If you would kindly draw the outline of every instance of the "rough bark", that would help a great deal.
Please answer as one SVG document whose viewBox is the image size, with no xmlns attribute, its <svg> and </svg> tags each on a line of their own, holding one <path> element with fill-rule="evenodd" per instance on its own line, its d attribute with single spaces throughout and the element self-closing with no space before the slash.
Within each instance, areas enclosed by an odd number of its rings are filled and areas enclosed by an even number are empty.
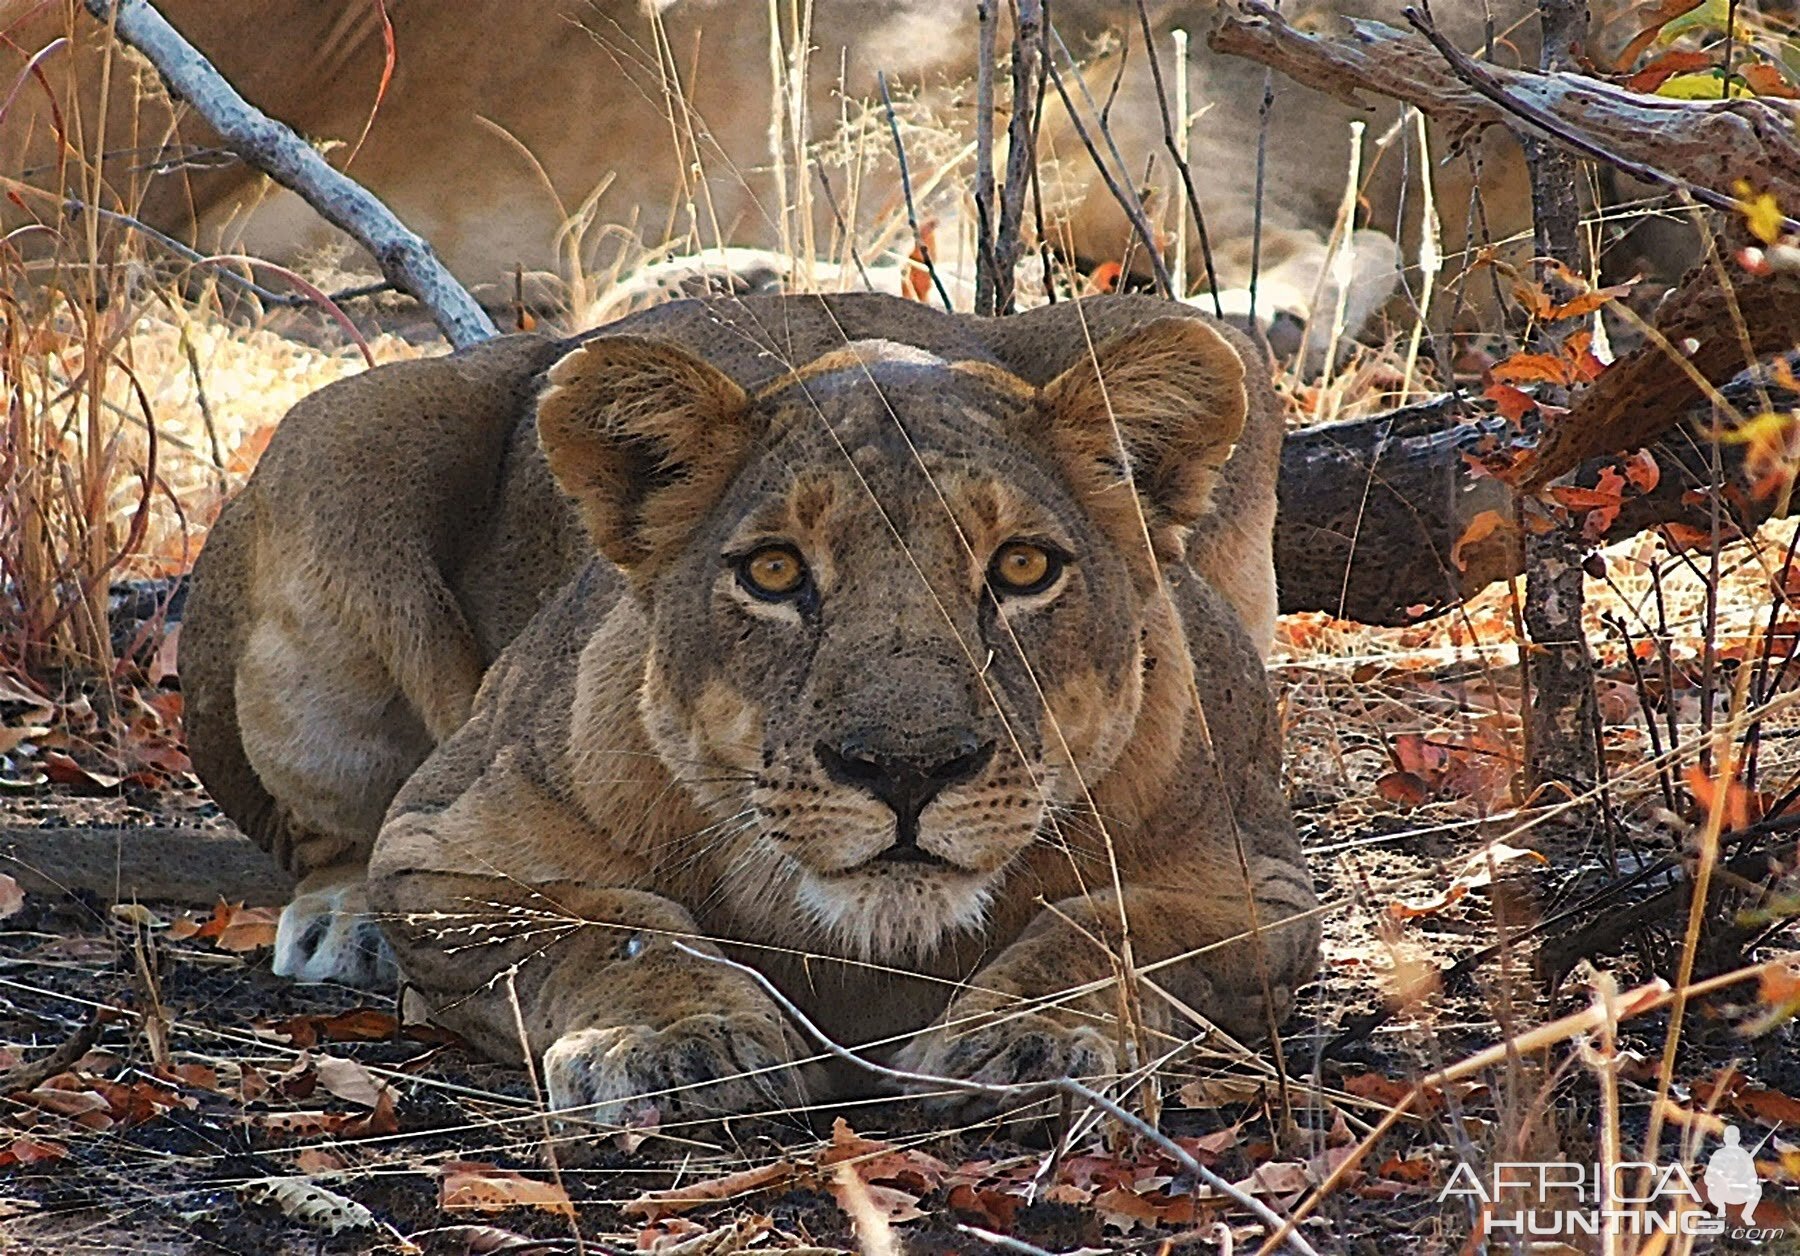
<svg viewBox="0 0 1800 1256">
<path fill-rule="evenodd" d="M 110 24 L 118 39 L 147 57 L 176 97 L 189 103 L 220 135 L 224 144 L 247 163 L 305 199 L 321 216 L 356 239 L 374 257 L 384 276 L 398 289 L 414 297 L 428 311 L 452 345 L 460 348 L 498 334 L 494 325 L 473 297 L 444 268 L 427 242 L 406 227 L 378 198 L 329 164 L 294 131 L 251 106 L 147 0 L 84 0 L 88 11 L 100 22 Z"/>
<path fill-rule="evenodd" d="M 1487 451 L 1529 448 L 1539 435 L 1537 427 L 1489 418 L 1458 422 L 1446 398 L 1363 419 L 1292 431 L 1284 444 L 1275 548 L 1283 612 L 1323 611 L 1346 619 L 1378 625 L 1403 625 L 1440 615 L 1493 582 L 1520 574 L 1520 547 L 1511 489 L 1474 468 L 1471 461 Z M 1647 493 L 1629 492 L 1600 539 L 1608 544 L 1669 523 L 1710 531 L 1711 447 L 1685 424 L 1647 446 L 1661 470 L 1658 484 Z M 1721 504 L 1728 531 L 1751 532 L 1769 513 L 1773 502 L 1749 494 L 1741 444 L 1722 448 Z M 1592 458 L 1571 477 L 1572 483 L 1591 488 L 1616 457 Z M 1743 378 L 1723 390 L 1734 403 L 1747 405 L 1757 390 Z M 1470 526 L 1490 512 L 1506 523 L 1477 538 Z M 1774 389 L 1777 407 L 1800 404 L 1800 398 Z"/>
<path fill-rule="evenodd" d="M 1653 439 L 1706 399 L 1694 374 L 1717 386 L 1746 368 L 1746 339 L 1752 356 L 1781 353 L 1800 345 L 1800 273 L 1782 271 L 1754 277 L 1731 265 L 1728 284 L 1721 282 L 1721 263 L 1708 258 L 1659 307 L 1651 322 L 1666 344 L 1686 353 L 1685 364 L 1654 341 L 1619 359 L 1583 392 L 1569 414 L 1548 431 L 1521 486 L 1533 490 L 1601 451 L 1633 448 Z M 1743 398 L 1742 413 L 1754 414 L 1761 408 L 1754 398 Z"/>
<path fill-rule="evenodd" d="M 1599 722 L 1592 661 L 1583 624 L 1584 592 L 1583 547 L 1578 523 L 1570 520 L 1541 530 L 1526 528 L 1523 538 L 1526 585 L 1522 617 L 1530 647 L 1525 657 L 1529 702 L 1526 721 L 1526 776 L 1531 787 L 1563 781 L 1581 794 L 1597 783 Z M 1531 179 L 1535 253 L 1540 260 L 1538 281 L 1555 299 L 1568 300 L 1574 293 L 1558 293 L 1555 265 L 1564 275 L 1586 272 L 1581 241 L 1576 159 L 1565 149 L 1526 128 L 1518 128 Z M 1588 24 L 1585 0 L 1539 0 L 1542 46 L 1540 68 L 1546 75 L 1572 70 Z M 1542 324 L 1536 330 L 1539 351 L 1555 354 L 1571 328 L 1567 322 Z M 1561 405 L 1567 399 L 1557 390 L 1548 400 Z"/>
<path fill-rule="evenodd" d="M 77 828 L 12 828 L 0 830 L 0 870 L 16 878 L 28 892 L 41 894 L 92 893 L 107 901 L 170 901 L 203 905 L 222 899 L 254 905 L 280 904 L 291 895 L 292 883 L 267 854 L 235 832 L 187 827 L 158 828 L 81 827 Z"/>
</svg>

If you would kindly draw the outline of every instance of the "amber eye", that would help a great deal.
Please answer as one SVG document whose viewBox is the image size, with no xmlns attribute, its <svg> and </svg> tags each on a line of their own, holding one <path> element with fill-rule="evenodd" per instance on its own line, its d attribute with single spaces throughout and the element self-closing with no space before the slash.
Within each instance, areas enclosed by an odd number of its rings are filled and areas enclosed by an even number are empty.
<svg viewBox="0 0 1800 1256">
<path fill-rule="evenodd" d="M 791 546 L 769 545 L 758 548 L 739 560 L 737 567 L 739 581 L 751 594 L 765 600 L 780 600 L 795 596 L 807 583 L 807 569 L 799 554 Z"/>
<path fill-rule="evenodd" d="M 1001 547 L 991 561 L 988 573 L 989 583 L 998 594 L 1027 595 L 1042 592 L 1051 586 L 1061 574 L 1064 562 L 1061 557 L 1038 545 L 1023 541 L 1011 541 Z"/>
</svg>

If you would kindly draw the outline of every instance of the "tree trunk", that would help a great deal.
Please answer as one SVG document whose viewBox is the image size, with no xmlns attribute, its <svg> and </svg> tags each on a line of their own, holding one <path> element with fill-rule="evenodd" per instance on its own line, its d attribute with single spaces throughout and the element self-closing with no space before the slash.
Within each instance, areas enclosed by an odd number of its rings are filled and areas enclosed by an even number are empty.
<svg viewBox="0 0 1800 1256">
<path fill-rule="evenodd" d="M 1529 697 L 1525 734 L 1528 784 L 1532 787 L 1563 781 L 1580 794 L 1600 780 L 1598 756 L 1599 719 L 1594 690 L 1593 665 L 1583 626 L 1584 588 L 1583 547 L 1578 525 L 1553 523 L 1549 528 L 1526 527 L 1522 538 L 1526 576 L 1523 618 L 1529 644 L 1525 666 Z M 1577 276 L 1586 272 L 1581 244 L 1577 162 L 1568 151 L 1522 128 L 1519 135 L 1531 177 L 1536 256 L 1540 258 L 1538 281 L 1558 302 L 1572 298 L 1554 269 Z M 1543 39 L 1540 69 L 1546 73 L 1578 70 L 1577 51 L 1586 34 L 1586 0 L 1538 0 Z M 1565 322 L 1539 325 L 1538 351 L 1555 354 L 1575 326 Z M 1536 513 L 1538 505 L 1522 501 L 1521 508 Z M 1548 399 L 1560 405 L 1567 399 L 1558 395 Z"/>
<path fill-rule="evenodd" d="M 1495 418 L 1453 423 L 1449 401 L 1441 399 L 1366 418 L 1292 431 L 1284 442 L 1275 546 L 1282 612 L 1319 611 L 1375 625 L 1404 625 L 1442 613 L 1494 581 L 1521 574 L 1521 549 L 1514 519 L 1514 495 L 1504 484 L 1476 470 L 1469 460 L 1489 449 L 1528 448 L 1538 437 L 1538 428 Z M 1599 536 L 1609 544 L 1668 523 L 1711 533 L 1712 452 L 1689 425 L 1677 425 L 1649 448 L 1661 472 L 1656 486 L 1643 494 L 1628 489 L 1617 515 Z M 1720 495 L 1727 532 L 1749 532 L 1769 515 L 1772 502 L 1751 496 L 1743 467 L 1744 445 L 1723 446 Z M 1725 386 L 1724 394 L 1740 407 L 1755 404 L 1756 387 L 1747 376 Z M 1570 479 L 1589 488 L 1616 457 L 1587 461 Z M 1490 511 L 1504 524 L 1477 538 L 1470 526 Z M 1778 409 L 1800 404 L 1800 397 L 1775 387 L 1771 399 Z"/>
</svg>

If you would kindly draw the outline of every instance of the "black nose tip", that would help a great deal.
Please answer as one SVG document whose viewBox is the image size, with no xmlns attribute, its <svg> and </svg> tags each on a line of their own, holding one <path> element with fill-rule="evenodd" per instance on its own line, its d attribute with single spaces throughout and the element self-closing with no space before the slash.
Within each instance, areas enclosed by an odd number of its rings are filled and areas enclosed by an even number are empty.
<svg viewBox="0 0 1800 1256">
<path fill-rule="evenodd" d="M 815 745 L 815 754 L 828 776 L 835 781 L 862 789 L 892 808 L 897 818 L 896 845 L 888 851 L 898 860 L 917 857 L 917 820 L 924 809 L 943 790 L 975 778 L 985 769 L 994 752 L 994 741 L 983 742 L 972 730 L 957 730 L 941 743 L 940 753 L 929 757 L 897 756 L 881 752 L 868 734 L 854 733 L 841 739 L 835 746 L 822 740 Z"/>
</svg>

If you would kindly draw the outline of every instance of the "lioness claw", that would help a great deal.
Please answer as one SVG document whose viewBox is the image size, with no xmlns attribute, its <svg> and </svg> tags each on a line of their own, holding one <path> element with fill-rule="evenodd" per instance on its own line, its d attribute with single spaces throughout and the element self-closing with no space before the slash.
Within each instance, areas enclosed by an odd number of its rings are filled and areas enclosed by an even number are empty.
<svg viewBox="0 0 1800 1256">
<path fill-rule="evenodd" d="M 939 1028 L 912 1043 L 897 1059 L 899 1066 L 910 1072 L 1004 1088 L 1023 1087 L 1017 1094 L 984 1096 L 967 1092 L 942 1096 L 937 1101 L 967 1114 L 988 1114 L 1029 1103 L 1034 1097 L 1031 1084 L 1068 1078 L 1099 1088 L 1117 1073 L 1117 1049 L 1104 1028 L 1091 1024 L 1066 1024 L 1046 1015 L 1026 1014 L 1000 1017 L 994 1024 Z M 954 1008 L 947 1016 L 953 1024 L 957 1018 Z"/>
</svg>

